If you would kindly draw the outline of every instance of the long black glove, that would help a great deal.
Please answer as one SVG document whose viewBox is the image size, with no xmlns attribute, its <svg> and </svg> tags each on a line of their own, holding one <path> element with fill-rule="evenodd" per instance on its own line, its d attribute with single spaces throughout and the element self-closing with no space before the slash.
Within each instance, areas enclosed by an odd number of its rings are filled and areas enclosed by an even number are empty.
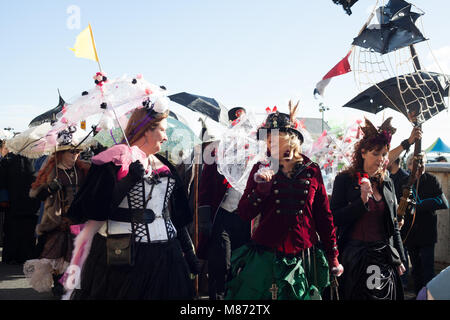
<svg viewBox="0 0 450 320">
<path fill-rule="evenodd" d="M 47 188 L 42 188 L 40 192 L 35 197 L 41 201 L 45 201 L 50 195 L 54 194 L 60 190 L 62 190 L 62 186 L 57 179 L 52 180 L 47 186 Z"/>
<path fill-rule="evenodd" d="M 178 232 L 177 238 L 178 238 L 187 263 L 192 274 L 199 274 L 201 270 L 201 264 L 194 252 L 194 248 L 193 244 L 186 227 L 182 227 Z"/>
<path fill-rule="evenodd" d="M 116 208 L 129 191 L 137 182 L 141 180 L 145 173 L 144 167 L 138 160 L 130 164 L 128 174 L 117 183 L 115 187 L 113 192 L 113 196 L 112 207 Z"/>
</svg>

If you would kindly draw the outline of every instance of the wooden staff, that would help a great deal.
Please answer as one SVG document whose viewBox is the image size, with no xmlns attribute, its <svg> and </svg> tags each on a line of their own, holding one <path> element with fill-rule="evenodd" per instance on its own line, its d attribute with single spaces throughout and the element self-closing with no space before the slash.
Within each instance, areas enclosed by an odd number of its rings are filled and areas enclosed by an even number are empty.
<svg viewBox="0 0 450 320">
<path fill-rule="evenodd" d="M 194 182 L 194 233 L 194 244 L 195 248 L 198 248 L 198 241 L 199 243 L 198 234 L 198 196 L 199 174 L 199 163 L 198 159 L 199 159 L 198 155 L 195 155 L 195 146 L 194 149 L 194 162 L 193 166 Z M 199 279 L 200 275 L 198 275 L 195 279 L 195 291 L 198 298 L 199 295 Z"/>
<path fill-rule="evenodd" d="M 401 197 L 397 211 L 397 216 L 403 217 L 405 214 L 410 202 L 410 198 L 412 193 L 412 187 L 416 180 L 416 176 L 417 172 L 422 165 L 421 148 L 421 139 L 415 140 L 413 167 L 407 183 L 403 190 L 402 197 Z M 415 49 L 413 45 L 409 45 L 410 51 L 413 60 L 415 72 L 420 72 L 421 66 Z M 417 118 L 418 114 L 414 114 L 413 112 L 408 113 L 411 117 L 409 120 L 414 123 L 415 127 L 421 128 L 421 124 L 417 124 Z"/>
</svg>

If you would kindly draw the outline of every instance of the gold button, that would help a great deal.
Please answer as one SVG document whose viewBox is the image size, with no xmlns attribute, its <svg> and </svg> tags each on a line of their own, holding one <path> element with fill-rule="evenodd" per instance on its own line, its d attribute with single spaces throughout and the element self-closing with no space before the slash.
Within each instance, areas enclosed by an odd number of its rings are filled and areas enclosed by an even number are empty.
<svg viewBox="0 0 450 320">
<path fill-rule="evenodd" d="M 299 212 L 298 212 L 300 215 L 303 214 L 303 210 L 299 210 Z"/>
<path fill-rule="evenodd" d="M 280 200 L 278 199 L 275 201 L 278 205 L 280 202 Z"/>
<path fill-rule="evenodd" d="M 310 185 L 310 181 L 308 180 L 306 180 L 305 183 L 306 185 Z"/>
<path fill-rule="evenodd" d="M 120 255 L 122 251 L 119 249 L 115 249 L 115 251 L 114 251 L 116 255 Z"/>
<path fill-rule="evenodd" d="M 259 198 L 257 198 L 257 202 L 261 202 L 263 201 Z"/>
<path fill-rule="evenodd" d="M 272 183 L 276 185 L 277 183 L 276 179 L 275 181 Z"/>
<path fill-rule="evenodd" d="M 311 176 L 311 174 L 309 173 L 307 173 L 307 177 L 310 178 Z"/>
<path fill-rule="evenodd" d="M 281 211 L 280 210 L 276 210 L 276 212 L 278 215 Z"/>
<path fill-rule="evenodd" d="M 255 202 L 252 204 L 255 206 L 259 205 Z"/>
<path fill-rule="evenodd" d="M 308 194 L 309 191 L 308 190 L 304 190 L 304 193 L 305 195 Z"/>
<path fill-rule="evenodd" d="M 278 194 L 279 192 L 279 190 L 277 189 L 273 191 L 275 192 L 273 193 Z"/>
<path fill-rule="evenodd" d="M 299 202 L 303 205 L 306 203 L 304 202 L 306 201 L 302 200 Z"/>
</svg>

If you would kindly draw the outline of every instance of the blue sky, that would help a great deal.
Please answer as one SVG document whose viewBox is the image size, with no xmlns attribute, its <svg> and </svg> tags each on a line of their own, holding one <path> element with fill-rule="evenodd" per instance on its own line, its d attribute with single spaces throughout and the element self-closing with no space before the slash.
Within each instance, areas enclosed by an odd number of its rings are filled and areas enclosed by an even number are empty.
<svg viewBox="0 0 450 320">
<path fill-rule="evenodd" d="M 165 86 L 173 93 L 185 91 L 215 98 L 229 108 L 243 106 L 255 112 L 264 112 L 265 106 L 276 106 L 286 112 L 288 99 L 301 99 L 301 116 L 322 117 L 312 93 L 315 85 L 349 50 L 353 39 L 367 18 L 376 0 L 361 0 L 352 7 L 353 14 L 349 16 L 330 0 L 285 0 L 281 1 L 251 0 L 204 1 L 196 0 L 64 1 L 45 0 L 37 1 L 1 1 L 0 8 L 0 39 L 3 45 L 0 54 L 0 127 L 12 126 L 19 131 L 25 129 L 31 119 L 58 103 L 57 87 L 66 100 L 93 86 L 92 75 L 99 70 L 95 61 L 76 58 L 68 48 L 73 46 L 76 36 L 91 22 L 102 68 L 111 77 L 141 73 L 148 81 Z M 393 111 L 373 115 L 340 107 L 358 93 L 352 73 L 334 79 L 326 89 L 324 102 L 332 108 L 325 115 L 326 120 L 338 123 L 365 116 L 379 125 L 383 116 L 394 116 L 394 125 L 400 129 L 394 137 L 394 143 L 398 143 L 408 135 L 411 127 L 403 116 Z M 423 19 L 424 31 L 443 68 L 450 74 L 450 44 L 448 40 L 450 2 L 443 0 L 415 0 L 414 4 L 425 12 Z M 439 135 L 450 144 L 449 115 L 446 111 L 424 124 L 424 147 L 429 146 Z M 73 4 L 80 9 L 80 29 L 70 29 L 67 24 L 71 16 L 66 10 Z M 422 44 L 417 46 L 423 65 L 432 65 L 427 46 Z"/>
</svg>

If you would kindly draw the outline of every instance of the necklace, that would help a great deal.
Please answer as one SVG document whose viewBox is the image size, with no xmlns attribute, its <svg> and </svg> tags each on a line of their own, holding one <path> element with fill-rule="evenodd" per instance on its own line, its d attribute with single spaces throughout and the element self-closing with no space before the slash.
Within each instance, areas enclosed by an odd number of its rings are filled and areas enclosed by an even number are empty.
<svg viewBox="0 0 450 320">
<path fill-rule="evenodd" d="M 74 194 L 76 193 L 76 189 L 78 184 L 78 180 L 77 171 L 75 167 L 72 168 L 72 169 L 68 169 L 71 170 L 73 169 L 74 173 L 75 177 L 75 184 L 72 183 L 72 180 L 70 176 L 66 171 L 66 169 L 62 168 L 63 171 L 67 177 L 72 188 Z"/>
</svg>

